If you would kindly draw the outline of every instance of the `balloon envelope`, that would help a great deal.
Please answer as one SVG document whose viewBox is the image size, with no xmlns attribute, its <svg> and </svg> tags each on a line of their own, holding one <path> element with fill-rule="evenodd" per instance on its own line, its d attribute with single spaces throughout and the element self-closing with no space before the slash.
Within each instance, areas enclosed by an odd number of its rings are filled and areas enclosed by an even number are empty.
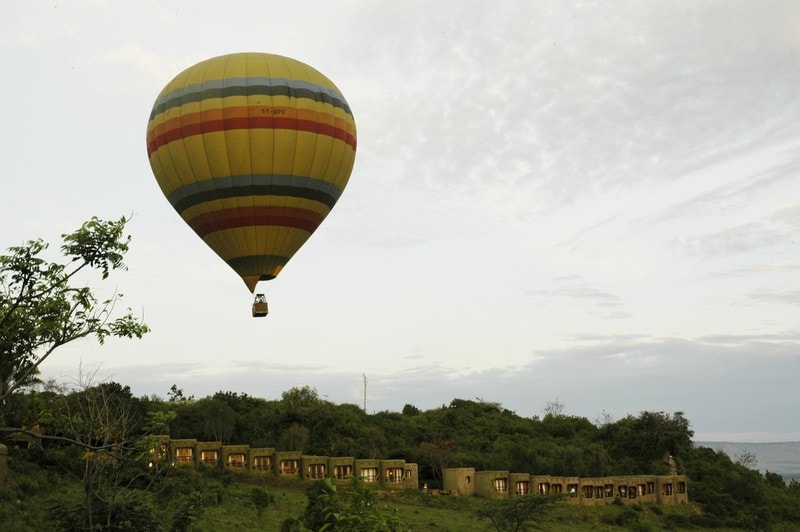
<svg viewBox="0 0 800 532">
<path fill-rule="evenodd" d="M 335 84 L 312 67 L 283 56 L 260 53 L 238 53 L 207 59 L 178 74 L 162 91 L 154 104 L 147 127 L 147 150 L 153 174 L 166 197 L 187 224 L 240 275 L 252 293 L 258 281 L 274 278 L 326 217 L 347 184 L 355 159 L 356 131 L 352 112 Z"/>
</svg>

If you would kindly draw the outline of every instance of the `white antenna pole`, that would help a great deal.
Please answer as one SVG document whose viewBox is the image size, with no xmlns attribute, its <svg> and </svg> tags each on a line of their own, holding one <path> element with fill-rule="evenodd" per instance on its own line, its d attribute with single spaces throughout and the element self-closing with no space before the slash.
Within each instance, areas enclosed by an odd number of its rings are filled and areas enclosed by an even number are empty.
<svg viewBox="0 0 800 532">
<path fill-rule="evenodd" d="M 362 374 L 363 380 L 364 391 L 363 394 L 364 395 L 363 402 L 363 409 L 366 414 L 367 410 L 367 378 L 366 374 Z"/>
</svg>

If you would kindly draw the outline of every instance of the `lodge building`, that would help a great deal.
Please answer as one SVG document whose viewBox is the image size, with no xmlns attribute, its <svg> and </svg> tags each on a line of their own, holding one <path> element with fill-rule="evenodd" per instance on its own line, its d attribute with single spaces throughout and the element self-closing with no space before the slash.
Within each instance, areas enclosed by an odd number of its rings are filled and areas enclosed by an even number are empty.
<svg viewBox="0 0 800 532">
<path fill-rule="evenodd" d="M 210 467 L 221 466 L 234 469 L 247 469 L 255 471 L 269 472 L 282 477 L 292 477 L 308 480 L 316 480 L 330 478 L 336 481 L 342 481 L 352 476 L 390 489 L 396 488 L 419 489 L 418 478 L 418 465 L 401 459 L 357 459 L 353 457 L 334 457 L 306 455 L 299 451 L 277 451 L 273 448 L 252 448 L 247 445 L 223 445 L 219 442 L 202 442 L 195 439 L 172 439 L 167 436 L 156 436 L 158 443 L 158 450 L 153 450 L 154 458 L 150 465 L 167 462 L 173 466 L 189 465 Z"/>
<path fill-rule="evenodd" d="M 311 480 L 330 478 L 335 481 L 343 481 L 352 476 L 388 489 L 419 489 L 419 464 L 406 462 L 402 459 L 357 459 L 353 457 L 334 457 L 306 455 L 299 451 L 277 451 L 273 448 L 252 448 L 247 445 L 224 445 L 219 442 L 204 442 L 193 439 L 172 439 L 168 436 L 156 436 L 157 445 L 151 465 L 168 462 L 172 467 L 182 465 L 232 468 L 266 472 L 279 476 Z M 649 503 L 665 505 L 688 503 L 687 482 L 686 476 L 675 474 L 674 467 L 670 475 L 646 475 L 595 477 L 568 477 L 499 471 L 476 471 L 473 467 L 442 469 L 443 489 L 434 492 L 462 496 L 477 496 L 494 499 L 525 495 L 530 493 L 547 494 L 567 494 L 566 501 L 570 503 L 591 505 L 608 504 L 618 501 L 624 504 Z"/>
<path fill-rule="evenodd" d="M 598 477 L 567 477 L 544 475 L 532 475 L 525 473 L 511 473 L 507 471 L 477 471 L 473 468 L 443 468 L 443 486 L 445 491 L 464 496 L 475 495 L 492 499 L 497 499 L 530 493 L 549 494 L 568 494 L 566 501 L 571 503 L 593 505 L 608 504 L 619 501 L 625 504 L 650 503 L 668 505 L 688 503 L 687 480 L 684 475 L 645 475 Z"/>
</svg>

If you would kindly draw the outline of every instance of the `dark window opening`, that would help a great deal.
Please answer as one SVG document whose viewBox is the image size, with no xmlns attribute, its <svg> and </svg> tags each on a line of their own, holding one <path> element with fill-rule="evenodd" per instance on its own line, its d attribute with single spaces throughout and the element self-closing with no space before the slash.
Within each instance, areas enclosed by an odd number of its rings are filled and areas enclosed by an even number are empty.
<svg viewBox="0 0 800 532">
<path fill-rule="evenodd" d="M 193 448 L 189 447 L 182 447 L 176 449 L 176 461 L 181 462 L 179 463 L 184 463 L 192 461 L 193 457 Z"/>
<path fill-rule="evenodd" d="M 253 458 L 253 468 L 261 471 L 270 470 L 272 465 L 272 458 L 269 456 L 257 456 Z"/>
<path fill-rule="evenodd" d="M 280 465 L 280 470 L 282 474 L 287 475 L 292 475 L 296 474 L 299 468 L 299 460 L 281 460 Z"/>
<path fill-rule="evenodd" d="M 210 465 L 216 465 L 218 462 L 218 450 L 205 450 L 200 452 L 200 460 L 203 464 Z"/>
<path fill-rule="evenodd" d="M 378 468 L 362 468 L 360 478 L 366 482 L 377 482 L 379 475 Z"/>
<path fill-rule="evenodd" d="M 325 464 L 312 464 L 308 466 L 308 474 L 309 478 L 314 479 L 321 479 L 325 477 L 326 469 Z"/>
<path fill-rule="evenodd" d="M 387 468 L 386 471 L 386 479 L 385 479 L 387 483 L 398 483 L 403 481 L 404 477 L 404 472 L 402 468 Z"/>
<path fill-rule="evenodd" d="M 333 475 L 335 479 L 341 480 L 347 477 L 352 475 L 352 465 L 338 465 L 333 467 Z"/>
<path fill-rule="evenodd" d="M 228 466 L 235 468 L 244 468 L 246 460 L 244 453 L 232 453 L 228 455 Z"/>
</svg>

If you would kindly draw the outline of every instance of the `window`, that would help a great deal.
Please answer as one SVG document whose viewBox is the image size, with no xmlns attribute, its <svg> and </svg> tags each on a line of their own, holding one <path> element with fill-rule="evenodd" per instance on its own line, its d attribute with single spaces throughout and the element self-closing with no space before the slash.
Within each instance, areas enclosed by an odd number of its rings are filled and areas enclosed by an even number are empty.
<svg viewBox="0 0 800 532">
<path fill-rule="evenodd" d="M 572 498 L 577 496 L 578 488 L 578 484 L 568 484 L 567 486 L 567 490 L 569 494 Z"/>
<path fill-rule="evenodd" d="M 677 492 L 680 494 L 685 494 L 686 492 L 686 483 L 684 482 L 678 482 L 677 487 Z"/>
<path fill-rule="evenodd" d="M 603 498 L 604 489 L 603 486 L 595 486 L 594 489 L 595 498 Z"/>
<path fill-rule="evenodd" d="M 592 498 L 593 496 L 594 488 L 591 486 L 584 486 L 583 489 L 583 494 L 585 498 Z"/>
<path fill-rule="evenodd" d="M 193 448 L 189 447 L 182 447 L 180 448 L 176 448 L 176 460 L 181 463 L 191 462 L 193 458 Z"/>
<path fill-rule="evenodd" d="M 508 483 L 506 478 L 496 478 L 493 482 L 494 487 L 497 492 L 504 493 L 508 491 Z"/>
<path fill-rule="evenodd" d="M 627 498 L 628 489 L 627 486 L 620 486 L 618 487 L 617 496 L 620 498 Z"/>
<path fill-rule="evenodd" d="M 299 460 L 281 460 L 280 464 L 280 468 L 281 474 L 288 475 L 292 475 L 296 474 L 299 468 Z"/>
<path fill-rule="evenodd" d="M 261 471 L 270 470 L 272 465 L 272 456 L 255 456 L 253 459 L 253 469 Z"/>
<path fill-rule="evenodd" d="M 654 486 L 654 482 L 647 482 L 647 487 L 646 485 L 647 493 L 648 494 L 653 494 L 655 491 Z"/>
<path fill-rule="evenodd" d="M 341 480 L 347 477 L 352 475 L 352 465 L 338 465 L 333 467 L 333 478 Z"/>
<path fill-rule="evenodd" d="M 379 476 L 378 468 L 373 467 L 371 468 L 362 468 L 360 476 L 363 481 L 367 482 L 375 482 L 378 480 Z"/>
<path fill-rule="evenodd" d="M 228 456 L 228 466 L 234 468 L 243 468 L 246 461 L 244 453 L 229 453 Z"/>
<path fill-rule="evenodd" d="M 637 487 L 635 486 L 629 486 L 628 489 L 628 497 L 632 499 L 636 498 L 637 496 Z"/>
<path fill-rule="evenodd" d="M 205 450 L 200 452 L 200 460 L 203 464 L 210 465 L 216 465 L 218 462 L 218 450 Z"/>
<path fill-rule="evenodd" d="M 538 486 L 538 490 L 539 494 L 548 494 L 550 491 L 550 484 L 548 483 L 539 483 Z"/>
<path fill-rule="evenodd" d="M 471 476 L 467 475 L 465 478 L 465 482 L 467 485 L 471 484 Z"/>
<path fill-rule="evenodd" d="M 614 485 L 612 484 L 605 484 L 604 487 L 604 496 L 609 498 L 614 496 Z"/>
<path fill-rule="evenodd" d="M 665 483 L 663 486 L 663 494 L 666 495 L 671 496 L 673 493 L 672 484 L 670 483 Z"/>
<path fill-rule="evenodd" d="M 645 484 L 639 484 L 638 487 L 638 493 L 640 496 L 644 496 L 646 493 L 646 488 Z"/>
<path fill-rule="evenodd" d="M 530 485 L 529 481 L 516 481 L 515 492 L 518 495 L 525 495 L 529 493 L 530 489 Z"/>
<path fill-rule="evenodd" d="M 563 485 L 561 484 L 551 484 L 551 492 L 555 494 L 559 494 L 562 493 L 563 489 Z"/>
<path fill-rule="evenodd" d="M 386 473 L 386 483 L 398 483 L 403 481 L 403 468 L 387 468 Z"/>
<path fill-rule="evenodd" d="M 309 478 L 314 479 L 321 479 L 325 477 L 326 469 L 325 464 L 312 464 L 308 466 L 308 474 Z"/>
</svg>

